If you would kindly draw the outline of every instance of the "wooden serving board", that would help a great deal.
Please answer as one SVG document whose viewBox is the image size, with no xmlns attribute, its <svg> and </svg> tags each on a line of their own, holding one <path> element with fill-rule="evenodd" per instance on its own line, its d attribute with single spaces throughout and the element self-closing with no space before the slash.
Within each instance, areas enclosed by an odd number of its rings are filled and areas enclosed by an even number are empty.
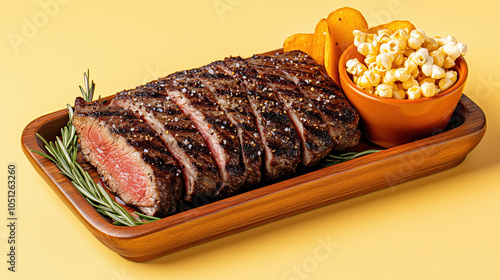
<svg viewBox="0 0 500 280">
<path fill-rule="evenodd" d="M 197 201 L 197 205 L 186 206 L 184 211 L 151 223 L 133 227 L 116 226 L 97 212 L 77 191 L 65 177 L 60 174 L 58 168 L 47 159 L 31 151 L 31 149 L 42 151 L 44 144 L 34 135 L 39 132 L 46 140 L 51 140 L 60 135 L 60 128 L 66 125 L 68 117 L 66 108 L 38 118 L 27 125 L 22 134 L 22 146 L 26 155 L 33 165 L 59 196 L 89 230 L 105 245 L 123 257 L 133 261 L 144 261 L 208 241 L 312 209 L 396 185 L 423 176 L 435 173 L 455 166 L 462 162 L 466 156 L 481 141 L 486 129 L 485 117 L 481 109 L 467 97 L 463 95 L 450 121 L 448 128 L 441 133 L 332 166 L 300 171 L 296 176 L 277 182 L 268 183 L 226 199 L 211 202 L 201 199 Z M 364 139 L 352 150 L 381 149 Z M 84 165 L 97 181 L 97 172 L 90 165 Z"/>
</svg>

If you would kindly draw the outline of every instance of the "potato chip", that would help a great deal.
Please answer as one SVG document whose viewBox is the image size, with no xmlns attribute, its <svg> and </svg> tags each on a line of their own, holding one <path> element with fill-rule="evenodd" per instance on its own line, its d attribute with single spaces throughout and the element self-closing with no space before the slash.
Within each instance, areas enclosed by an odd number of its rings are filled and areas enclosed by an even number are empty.
<svg viewBox="0 0 500 280">
<path fill-rule="evenodd" d="M 327 21 L 331 35 L 336 44 L 340 49 L 340 56 L 354 41 L 353 30 L 359 30 L 364 32 L 368 32 L 368 25 L 364 17 L 358 10 L 349 7 L 345 7 L 336 10 L 330 13 L 327 18 Z"/>
<path fill-rule="evenodd" d="M 283 45 L 283 48 L 285 52 L 295 50 L 300 50 L 308 54 L 312 53 L 311 52 L 311 47 L 313 43 L 314 34 L 310 33 L 299 33 L 288 37 L 285 41 Z"/>
<path fill-rule="evenodd" d="M 365 18 L 358 10 L 348 7 L 343 7 L 330 13 L 327 18 L 321 19 L 315 27 L 314 34 L 306 33 L 301 33 L 295 34 L 287 38 L 283 45 L 283 51 L 300 50 L 308 54 L 319 64 L 324 66 L 329 76 L 339 85 L 339 75 L 338 64 L 342 54 L 354 41 L 353 30 L 359 30 L 366 33 L 376 33 L 382 29 L 387 29 L 393 32 L 399 29 L 407 28 L 409 32 L 416 28 L 411 22 L 404 20 L 397 20 L 384 24 L 369 28 Z"/>
<path fill-rule="evenodd" d="M 324 66 L 329 76 L 340 86 L 340 81 L 339 74 L 338 65 L 340 57 L 340 50 L 338 46 L 337 47 L 330 32 L 328 32 L 326 36 L 325 44 L 324 59 Z"/>
<path fill-rule="evenodd" d="M 393 33 L 398 30 L 401 29 L 407 28 L 409 32 L 417 28 L 410 22 L 405 20 L 394 20 L 394 21 L 376 26 L 369 29 L 369 33 L 378 33 L 379 30 L 388 29 L 392 33 Z"/>
<path fill-rule="evenodd" d="M 315 28 L 313 43 L 311 47 L 311 51 L 310 56 L 319 64 L 323 66 L 324 64 L 324 56 L 326 36 L 328 32 L 328 25 L 325 18 L 322 18 L 318 23 Z"/>
</svg>

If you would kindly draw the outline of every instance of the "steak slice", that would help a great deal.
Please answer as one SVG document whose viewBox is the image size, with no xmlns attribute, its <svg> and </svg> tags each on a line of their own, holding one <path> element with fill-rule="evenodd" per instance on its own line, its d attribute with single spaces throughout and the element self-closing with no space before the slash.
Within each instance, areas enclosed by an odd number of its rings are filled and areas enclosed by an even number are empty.
<svg viewBox="0 0 500 280">
<path fill-rule="evenodd" d="M 334 141 L 329 132 L 328 126 L 322 115 L 318 110 L 317 106 L 309 99 L 283 71 L 281 71 L 277 59 L 267 56 L 254 56 L 247 60 L 247 61 L 274 90 L 279 100 L 285 109 L 290 119 L 294 125 L 296 131 L 301 140 L 301 152 L 302 158 L 301 163 L 305 166 L 315 166 L 322 158 L 330 153 L 334 145 Z"/>
<path fill-rule="evenodd" d="M 245 180 L 245 169 L 240 159 L 240 150 L 236 128 L 215 101 L 211 92 L 199 81 L 188 77 L 180 71 L 153 82 L 147 84 L 146 86 L 158 89 L 160 93 L 173 100 L 185 114 L 189 117 L 203 137 L 207 145 L 211 152 L 215 162 L 219 168 L 220 185 L 216 192 L 216 196 L 226 196 L 232 194 L 244 184 Z"/>
<path fill-rule="evenodd" d="M 241 81 L 245 89 L 250 106 L 257 122 L 256 123 L 264 148 L 265 164 L 264 163 L 266 177 L 270 179 L 276 179 L 280 177 L 293 174 L 300 159 L 300 141 L 291 122 L 284 109 L 282 108 L 275 91 L 262 79 L 255 69 L 249 66 L 244 59 L 237 57 L 233 57 L 214 63 L 218 68 L 234 78 Z"/>
<path fill-rule="evenodd" d="M 334 138 L 335 144 L 334 150 L 342 151 L 351 148 L 358 144 L 361 134 L 358 128 L 359 117 L 358 113 L 347 100 L 342 90 L 328 75 L 325 69 L 316 63 L 313 58 L 301 51 L 292 51 L 269 56 L 274 58 L 279 67 L 302 91 L 318 109 L 329 126 L 330 135 Z"/>
<path fill-rule="evenodd" d="M 125 203 L 135 206 L 147 215 L 165 216 L 174 212 L 180 200 L 182 189 L 182 180 L 180 176 L 181 172 L 176 161 L 164 146 L 156 133 L 145 123 L 136 117 L 131 111 L 115 106 L 107 106 L 97 102 L 96 103 L 86 104 L 82 98 L 78 98 L 75 103 L 75 110 L 73 118 L 73 123 L 77 132 L 80 145 L 84 158 L 94 166 L 112 191 L 117 194 Z"/>
<path fill-rule="evenodd" d="M 138 116 L 142 118 L 155 130 L 170 152 L 178 162 L 181 168 L 185 186 L 184 200 L 191 201 L 193 196 L 200 195 L 211 197 L 215 196 L 215 192 L 219 181 L 219 171 L 203 138 L 191 121 L 170 98 L 160 94 L 154 88 L 142 87 L 117 93 L 111 104 L 130 109 Z"/>
<path fill-rule="evenodd" d="M 246 177 L 245 185 L 250 186 L 259 183 L 261 179 L 261 166 L 263 150 L 263 146 L 256 126 L 256 122 L 244 90 L 239 82 L 223 72 L 213 64 L 183 72 L 189 77 L 198 80 L 213 93 L 206 96 L 215 98 L 214 102 L 216 102 L 225 113 L 228 118 L 235 127 L 238 135 L 242 160 L 245 167 Z"/>
</svg>

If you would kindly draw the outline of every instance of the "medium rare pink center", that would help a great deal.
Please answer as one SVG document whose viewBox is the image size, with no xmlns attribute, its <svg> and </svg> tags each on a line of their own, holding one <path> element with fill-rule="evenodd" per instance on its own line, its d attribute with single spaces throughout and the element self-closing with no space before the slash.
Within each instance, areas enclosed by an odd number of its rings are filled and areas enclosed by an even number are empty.
<svg viewBox="0 0 500 280">
<path fill-rule="evenodd" d="M 114 178 L 116 183 L 117 191 L 120 195 L 121 199 L 127 203 L 140 206 L 152 206 L 153 203 L 146 194 L 148 187 L 148 180 L 142 164 L 138 163 L 138 159 L 131 150 L 124 148 L 107 137 L 103 136 L 99 130 L 93 126 L 89 126 L 88 133 L 84 134 L 86 139 L 82 139 L 94 153 L 99 166 L 109 174 L 109 177 Z"/>
</svg>

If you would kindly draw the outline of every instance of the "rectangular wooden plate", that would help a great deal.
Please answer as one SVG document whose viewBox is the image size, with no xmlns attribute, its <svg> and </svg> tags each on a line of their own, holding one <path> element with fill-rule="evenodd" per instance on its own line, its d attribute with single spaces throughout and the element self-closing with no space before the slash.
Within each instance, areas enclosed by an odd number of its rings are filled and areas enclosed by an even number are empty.
<svg viewBox="0 0 500 280">
<path fill-rule="evenodd" d="M 22 134 L 22 147 L 29 160 L 59 196 L 81 221 L 101 242 L 124 258 L 134 261 L 144 261 L 211 240 L 312 209 L 385 188 L 410 180 L 450 168 L 462 162 L 466 155 L 481 141 L 486 129 L 486 121 L 482 110 L 463 94 L 446 130 L 436 135 L 358 158 L 332 166 L 302 171 L 292 178 L 262 186 L 225 199 L 209 203 L 202 200 L 198 201 L 199 206 L 148 224 L 132 227 L 115 226 L 97 212 L 77 191 L 65 177 L 61 175 L 54 164 L 30 150 L 44 150 L 42 142 L 35 136 L 37 132 L 49 141 L 60 135 L 60 128 L 66 125 L 68 118 L 66 109 L 61 110 L 38 118 L 27 125 Z M 353 150 L 359 151 L 378 147 L 363 139 Z M 97 171 L 87 164 L 85 168 L 98 180 Z"/>
</svg>

